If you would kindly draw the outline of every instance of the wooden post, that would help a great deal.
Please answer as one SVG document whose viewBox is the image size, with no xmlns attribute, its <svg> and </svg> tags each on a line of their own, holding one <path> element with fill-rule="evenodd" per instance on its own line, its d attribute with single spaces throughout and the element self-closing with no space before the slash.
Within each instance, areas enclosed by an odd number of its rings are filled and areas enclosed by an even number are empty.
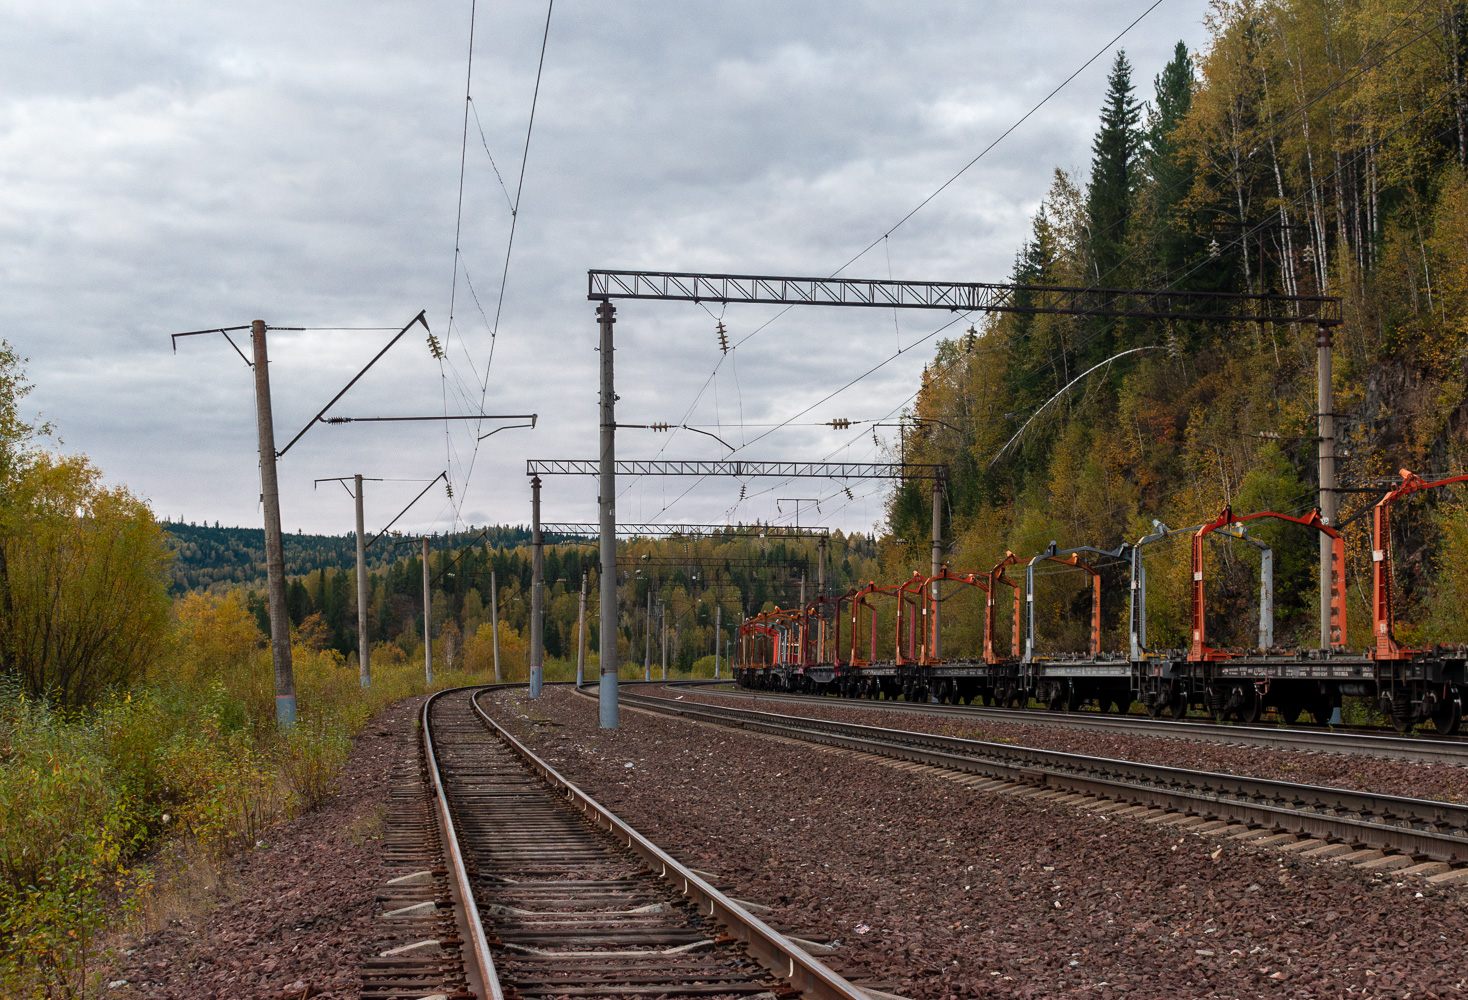
<svg viewBox="0 0 1468 1000">
<path fill-rule="evenodd" d="M 359 672 L 360 684 L 363 689 L 370 689 L 371 683 L 370 660 L 370 640 L 368 626 L 368 604 L 370 597 L 366 566 L 366 543 L 364 525 L 363 477 L 357 473 L 354 477 L 355 485 L 356 548 L 356 566 L 359 639 Z"/>
<path fill-rule="evenodd" d="M 494 675 L 496 684 L 502 682 L 498 633 L 497 592 L 497 583 L 494 569 L 491 573 L 491 603 L 492 625 L 492 640 L 494 660 Z"/>
<path fill-rule="evenodd" d="M 294 726 L 297 708 L 294 683 L 289 621 L 286 604 L 286 588 L 272 415 L 265 324 L 263 320 L 254 320 L 251 325 L 258 434 L 269 602 L 270 635 L 278 727 L 285 730 Z"/>
</svg>

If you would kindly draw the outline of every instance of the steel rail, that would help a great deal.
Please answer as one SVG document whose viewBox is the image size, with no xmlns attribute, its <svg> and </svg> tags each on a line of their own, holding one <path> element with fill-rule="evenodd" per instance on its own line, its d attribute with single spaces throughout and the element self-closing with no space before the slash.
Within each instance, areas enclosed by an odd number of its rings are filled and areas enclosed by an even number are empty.
<svg viewBox="0 0 1468 1000">
<path fill-rule="evenodd" d="M 810 1000 L 871 1000 L 868 995 L 804 951 L 800 946 L 759 919 L 687 866 L 683 865 L 549 765 L 494 720 L 478 702 L 483 690 L 471 697 L 476 714 L 529 768 L 597 826 L 611 833 L 699 908 L 700 913 L 713 918 L 744 944 L 749 954 L 774 975 L 786 980 Z"/>
<path fill-rule="evenodd" d="M 1324 752 L 1468 767 L 1468 741 L 1317 730 L 1227 725 L 1199 721 L 1156 719 L 1091 713 L 1073 713 L 981 706 L 942 705 L 746 690 L 718 690 L 709 682 L 705 694 L 794 704 L 825 705 L 904 713 L 916 713 L 986 720 L 1007 724 L 1083 729 L 1140 736 L 1228 744 L 1240 744 L 1306 752 Z M 670 681 L 669 686 L 702 685 L 698 682 Z"/>
<path fill-rule="evenodd" d="M 485 1000 L 504 1000 L 504 994 L 499 981 L 449 807 L 434 749 L 429 713 L 430 707 L 439 697 L 463 689 L 445 689 L 426 699 L 421 710 L 422 738 L 449 869 L 451 894 L 462 926 L 468 931 L 466 974 L 479 996 Z"/>
<path fill-rule="evenodd" d="M 657 712 L 1011 780 L 1096 795 L 1218 819 L 1399 852 L 1443 862 L 1468 862 L 1468 805 L 1230 775 L 931 734 L 706 705 L 691 705 L 629 693 L 622 696 L 631 705 Z"/>
</svg>

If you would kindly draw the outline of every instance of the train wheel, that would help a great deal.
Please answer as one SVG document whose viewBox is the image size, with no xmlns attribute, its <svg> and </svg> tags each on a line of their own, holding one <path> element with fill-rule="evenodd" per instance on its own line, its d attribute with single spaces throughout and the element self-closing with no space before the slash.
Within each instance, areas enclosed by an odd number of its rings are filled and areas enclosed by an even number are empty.
<svg viewBox="0 0 1468 1000">
<path fill-rule="evenodd" d="M 1322 726 L 1328 725 L 1335 709 L 1328 700 L 1323 698 L 1311 704 L 1309 711 L 1316 724 Z"/>
<path fill-rule="evenodd" d="M 1074 712 L 1080 709 L 1083 700 L 1079 692 L 1074 687 L 1069 687 L 1066 693 L 1064 708 L 1068 712 Z"/>
<path fill-rule="evenodd" d="M 1049 682 L 1037 689 L 1037 700 L 1043 702 L 1046 708 L 1051 711 L 1062 711 L 1065 707 L 1065 695 L 1064 686 L 1059 682 Z"/>
<path fill-rule="evenodd" d="M 1167 706 L 1169 716 L 1174 719 L 1186 719 L 1189 708 L 1188 697 L 1183 693 L 1174 693 Z"/>
<path fill-rule="evenodd" d="M 1445 700 L 1432 715 L 1432 719 L 1439 735 L 1451 735 L 1456 733 L 1460 727 L 1462 718 L 1462 706 L 1461 695 L 1457 686 L 1450 686 L 1447 691 Z"/>
<path fill-rule="evenodd" d="M 1296 725 L 1306 710 L 1303 701 L 1291 699 L 1281 701 L 1275 705 L 1275 710 L 1279 719 L 1288 725 Z"/>
<path fill-rule="evenodd" d="M 1263 715 L 1264 706 L 1263 700 L 1251 684 L 1241 687 L 1241 698 L 1236 713 L 1240 722 L 1251 725 L 1257 723 Z"/>
<path fill-rule="evenodd" d="M 1384 705 L 1382 706 L 1394 729 L 1400 733 L 1410 732 L 1416 725 L 1419 720 L 1413 709 L 1409 694 L 1404 690 L 1399 689 L 1383 696 Z"/>
</svg>

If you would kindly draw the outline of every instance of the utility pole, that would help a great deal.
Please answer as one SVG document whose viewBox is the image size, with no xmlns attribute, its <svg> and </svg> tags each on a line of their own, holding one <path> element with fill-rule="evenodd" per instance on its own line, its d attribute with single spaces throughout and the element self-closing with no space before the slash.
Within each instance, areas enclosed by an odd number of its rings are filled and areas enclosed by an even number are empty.
<svg viewBox="0 0 1468 1000">
<path fill-rule="evenodd" d="M 944 487 L 944 478 L 940 475 L 933 480 L 931 531 L 932 553 L 931 576 L 938 576 L 942 570 L 942 511 Z M 936 658 L 941 657 L 941 622 L 940 583 L 935 580 L 931 585 L 932 619 L 930 623 L 931 635 L 931 657 Z"/>
<path fill-rule="evenodd" d="M 494 675 L 496 683 L 502 683 L 500 663 L 498 630 L 497 593 L 497 583 L 494 569 L 491 573 L 491 604 L 492 626 L 492 639 L 494 663 Z"/>
<path fill-rule="evenodd" d="M 584 679 L 586 656 L 586 622 L 588 579 L 588 573 L 584 570 L 579 600 L 578 621 L 578 637 L 577 676 L 576 685 L 578 689 L 584 686 Z"/>
<path fill-rule="evenodd" d="M 370 658 L 370 639 L 368 633 L 368 602 L 370 595 L 368 590 L 366 564 L 366 546 L 364 516 L 363 476 L 357 473 L 354 477 L 355 488 L 356 552 L 357 594 L 359 635 L 359 650 L 360 684 L 363 689 L 370 689 L 371 683 Z"/>
<path fill-rule="evenodd" d="M 822 536 L 818 539 L 817 596 L 823 599 L 826 595 L 826 568 L 827 546 L 828 540 L 826 536 Z"/>
<path fill-rule="evenodd" d="M 616 565 L 614 367 L 613 328 L 616 310 L 609 300 L 603 299 L 598 306 L 600 362 L 600 436 L 599 505 L 600 533 L 600 655 L 599 720 L 601 728 L 619 728 L 617 692 L 617 570 Z"/>
<path fill-rule="evenodd" d="M 540 502 L 541 480 L 537 475 L 531 479 L 532 497 L 532 583 L 531 606 L 530 691 L 531 698 L 539 698 L 541 694 L 543 670 L 544 639 L 543 632 L 544 570 L 543 537 L 540 521 Z"/>
<path fill-rule="evenodd" d="M 295 726 L 296 702 L 289 623 L 286 605 L 286 590 L 275 449 L 268 368 L 266 325 L 263 320 L 254 320 L 251 325 L 256 403 L 268 586 L 272 657 L 278 726 L 285 730 Z"/>
<path fill-rule="evenodd" d="M 648 604 L 645 622 L 645 658 L 644 663 L 645 681 L 650 681 L 650 651 L 653 593 L 653 589 L 649 580 Z"/>
<path fill-rule="evenodd" d="M 720 647 L 723 639 L 721 627 L 721 615 L 722 607 L 721 603 L 716 603 L 715 624 L 715 651 L 714 678 L 719 679 L 719 661 Z"/>
<path fill-rule="evenodd" d="M 1335 473 L 1334 419 L 1331 346 L 1332 336 L 1331 327 L 1321 325 L 1317 332 L 1318 364 L 1318 422 L 1319 508 L 1323 524 L 1335 527 L 1337 508 Z M 1332 644 L 1332 570 L 1344 573 L 1344 567 L 1334 568 L 1332 538 L 1320 532 L 1320 649 L 1329 650 Z M 1338 642 L 1346 643 L 1346 635 L 1339 635 Z"/>
<path fill-rule="evenodd" d="M 662 609 L 662 680 L 667 681 L 668 651 L 668 610 L 665 605 Z"/>
<path fill-rule="evenodd" d="M 433 682 L 431 621 L 431 607 L 429 557 L 429 539 L 426 535 L 421 537 L 423 574 L 424 623 L 425 676 L 427 684 L 431 686 Z"/>
</svg>

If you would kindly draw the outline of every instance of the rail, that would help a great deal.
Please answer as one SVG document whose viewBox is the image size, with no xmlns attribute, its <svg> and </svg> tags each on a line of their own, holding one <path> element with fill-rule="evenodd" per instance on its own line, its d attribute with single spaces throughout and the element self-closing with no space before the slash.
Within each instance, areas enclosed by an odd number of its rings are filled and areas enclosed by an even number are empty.
<svg viewBox="0 0 1468 1000">
<path fill-rule="evenodd" d="M 701 913 L 714 919 L 743 944 L 751 956 L 774 975 L 780 976 L 811 1000 L 870 1000 L 867 994 L 805 952 L 799 945 L 763 922 L 692 870 L 676 860 L 546 763 L 489 716 L 479 702 L 480 692 L 472 697 L 475 713 L 524 764 L 599 828 L 606 830 L 643 860 L 645 864 L 698 906 Z M 629 698 L 625 690 L 620 697 Z"/>
<path fill-rule="evenodd" d="M 433 795 L 450 876 L 451 895 L 460 924 L 468 933 L 467 947 L 463 949 L 466 974 L 470 985 L 483 1000 L 505 1000 L 497 974 L 453 821 L 434 749 L 429 709 L 440 697 L 462 689 L 446 689 L 431 696 L 423 703 L 420 719 L 423 744 L 433 788 Z"/>
<path fill-rule="evenodd" d="M 827 695 L 780 694 L 762 691 L 710 689 L 701 693 L 725 697 L 795 704 L 857 708 L 872 711 L 950 716 L 1012 725 L 1069 728 L 1149 737 L 1256 746 L 1306 752 L 1324 752 L 1468 767 L 1468 740 L 1382 735 L 1371 733 L 1228 725 L 1192 720 L 1168 720 L 1089 712 L 1053 712 L 1031 709 L 1008 709 L 1000 707 L 923 704 L 886 700 L 839 698 Z M 728 683 L 677 681 L 669 685 Z"/>
<path fill-rule="evenodd" d="M 1427 800 L 1200 771 L 908 731 L 780 715 L 750 710 L 680 703 L 630 694 L 623 696 L 629 704 L 652 711 L 1011 780 L 1059 788 L 1240 823 L 1399 852 L 1443 862 L 1468 862 L 1468 806 Z"/>
</svg>

